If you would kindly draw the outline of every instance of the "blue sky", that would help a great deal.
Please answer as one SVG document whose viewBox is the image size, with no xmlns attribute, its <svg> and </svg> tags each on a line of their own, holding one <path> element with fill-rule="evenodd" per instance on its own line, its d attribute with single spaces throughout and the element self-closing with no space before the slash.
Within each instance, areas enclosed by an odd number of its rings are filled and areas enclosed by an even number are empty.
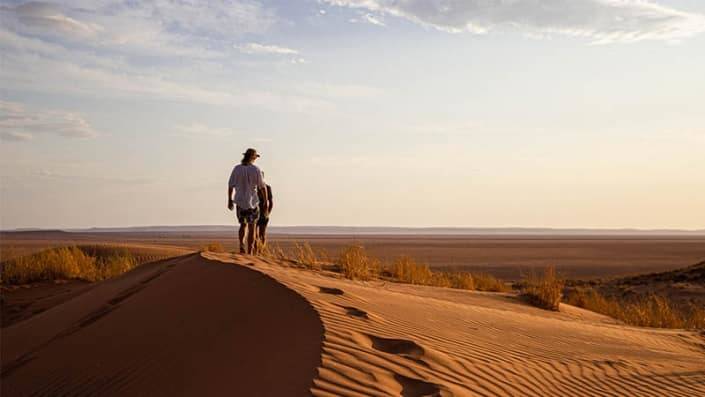
<svg viewBox="0 0 705 397">
<path fill-rule="evenodd" d="M 627 1 L 603 0 L 431 1 L 343 0 L 259 2 L 122 1 L 101 0 L 60 3 L 0 1 L 0 223 L 2 228 L 204 224 L 226 224 L 234 221 L 225 207 L 226 178 L 246 147 L 255 147 L 263 154 L 259 163 L 274 190 L 277 203 L 272 222 L 278 225 L 488 226 L 705 228 L 705 72 L 705 2 L 693 0 Z"/>
</svg>

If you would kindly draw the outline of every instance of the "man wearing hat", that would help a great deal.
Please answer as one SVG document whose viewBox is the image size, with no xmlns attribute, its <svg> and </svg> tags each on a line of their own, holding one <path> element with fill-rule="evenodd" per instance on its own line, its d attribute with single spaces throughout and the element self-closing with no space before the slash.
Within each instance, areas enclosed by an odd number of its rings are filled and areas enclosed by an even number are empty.
<svg viewBox="0 0 705 397">
<path fill-rule="evenodd" d="M 240 164 L 234 167 L 228 182 L 228 209 L 232 210 L 235 208 L 238 221 L 240 225 L 238 234 L 239 240 L 240 253 L 246 253 L 250 254 L 254 253 L 256 230 L 256 222 L 259 220 L 260 200 L 257 193 L 263 197 L 262 207 L 264 211 L 268 211 L 268 194 L 262 173 L 258 167 L 254 165 L 255 160 L 260 157 L 255 149 L 249 148 L 243 154 L 243 158 Z M 244 238 L 247 233 L 247 251 L 245 248 Z M 235 194 L 233 199 L 233 190 Z"/>
</svg>

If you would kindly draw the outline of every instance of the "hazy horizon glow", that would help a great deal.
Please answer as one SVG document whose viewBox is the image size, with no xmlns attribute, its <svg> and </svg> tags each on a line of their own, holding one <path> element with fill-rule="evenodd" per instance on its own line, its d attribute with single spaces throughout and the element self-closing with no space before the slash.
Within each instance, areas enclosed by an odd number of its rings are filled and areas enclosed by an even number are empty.
<svg viewBox="0 0 705 397">
<path fill-rule="evenodd" d="M 440 4 L 419 0 L 347 0 L 275 1 L 233 0 L 214 2 L 101 0 L 61 2 L 0 1 L 0 229 L 35 227 L 58 228 L 234 223 L 225 201 L 227 177 L 246 147 L 256 147 L 262 156 L 258 163 L 275 192 L 274 226 L 296 225 L 705 229 L 705 3 L 699 0 L 449 1 Z"/>
</svg>

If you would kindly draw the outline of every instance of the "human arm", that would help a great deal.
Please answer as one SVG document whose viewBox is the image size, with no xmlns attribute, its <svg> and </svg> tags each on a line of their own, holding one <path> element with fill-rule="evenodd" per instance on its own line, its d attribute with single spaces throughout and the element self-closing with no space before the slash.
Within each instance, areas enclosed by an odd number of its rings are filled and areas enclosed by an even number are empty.
<svg viewBox="0 0 705 397">
<path fill-rule="evenodd" d="M 258 188 L 260 195 L 260 199 L 262 203 L 262 208 L 264 212 L 264 213 L 268 214 L 271 210 L 271 206 L 270 205 L 271 201 L 266 188 L 260 188 L 262 187 Z"/>
<path fill-rule="evenodd" d="M 266 190 L 268 195 L 268 209 L 271 214 L 274 204 L 273 201 L 273 196 L 270 185 L 269 187 L 268 185 Z"/>
<path fill-rule="evenodd" d="M 257 183 L 258 194 L 260 201 L 261 199 L 261 204 L 263 212 L 269 214 L 269 196 L 267 186 L 264 180 L 263 174 L 258 168 L 257 180 L 256 185 Z"/>
<path fill-rule="evenodd" d="M 228 193 L 227 208 L 232 211 L 234 209 L 233 196 L 234 187 L 230 186 L 228 188 Z"/>
</svg>

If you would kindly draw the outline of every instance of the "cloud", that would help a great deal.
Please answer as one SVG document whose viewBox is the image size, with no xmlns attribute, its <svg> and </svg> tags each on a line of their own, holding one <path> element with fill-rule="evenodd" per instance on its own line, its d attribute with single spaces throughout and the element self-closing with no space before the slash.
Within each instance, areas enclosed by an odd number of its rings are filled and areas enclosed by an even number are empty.
<svg viewBox="0 0 705 397">
<path fill-rule="evenodd" d="M 367 14 L 363 14 L 358 18 L 351 18 L 348 22 L 355 23 L 367 23 L 378 26 L 386 26 L 381 17 L 373 15 L 369 13 L 365 13 Z"/>
<path fill-rule="evenodd" d="M 317 96 L 324 98 L 369 98 L 381 96 L 385 92 L 381 89 L 373 86 L 366 85 L 350 84 L 337 84 L 315 83 L 302 83 L 298 85 L 298 89 L 303 93 L 314 94 Z"/>
<path fill-rule="evenodd" d="M 253 89 L 234 72 L 238 62 L 232 42 L 243 34 L 265 32 L 276 19 L 273 13 L 258 3 L 246 0 L 211 3 L 171 2 L 91 1 L 75 0 L 66 5 L 31 2 L 16 6 L 0 6 L 0 51 L 3 65 L 0 69 L 0 84 L 5 89 L 27 92 L 46 92 L 104 98 L 161 100 L 233 107 L 260 107 L 277 111 L 293 111 L 320 110 L 329 106 L 325 101 L 308 95 L 288 94 L 278 87 Z M 287 63 L 308 63 L 296 50 L 278 46 L 258 44 L 245 47 L 253 51 L 283 54 Z M 3 135 L 6 140 L 26 140 L 31 138 L 16 133 Z M 78 27 L 77 23 L 95 28 L 91 30 Z"/>
<path fill-rule="evenodd" d="M 104 29 L 98 24 L 79 21 L 64 14 L 60 6 L 51 3 L 39 2 L 29 2 L 13 8 L 11 7 L 3 8 L 3 11 L 7 13 L 5 20 L 15 19 L 14 21 L 28 28 L 36 33 L 41 32 L 56 32 L 60 34 L 72 35 L 84 37 L 94 35 Z"/>
<path fill-rule="evenodd" d="M 273 45 L 265 45 L 257 43 L 248 43 L 243 45 L 236 45 L 235 47 L 240 51 L 244 53 L 251 54 L 264 54 L 287 55 L 295 55 L 299 54 L 299 51 L 290 48 Z"/>
<path fill-rule="evenodd" d="M 21 104 L 12 102 L 0 101 L 0 139 L 10 141 L 27 141 L 32 139 L 37 135 L 53 134 L 68 138 L 91 138 L 98 135 L 97 131 L 84 119 L 79 115 L 74 113 L 54 110 L 44 111 L 30 111 Z"/>
<path fill-rule="evenodd" d="M 0 131 L 0 141 L 8 141 L 21 142 L 28 141 L 33 139 L 32 135 L 24 132 L 12 131 Z"/>
<path fill-rule="evenodd" d="M 101 65 L 87 66 L 71 60 L 44 58 L 40 61 L 34 54 L 7 54 L 3 56 L 4 67 L 0 69 L 0 79 L 6 88 L 24 91 L 53 92 L 103 98 L 138 98 L 142 100 L 164 100 L 185 103 L 191 103 L 229 107 L 255 107 L 278 111 L 320 111 L 331 108 L 326 100 L 303 93 L 301 94 L 272 91 L 263 89 L 251 90 L 220 84 L 219 88 L 211 84 L 197 84 L 193 82 L 176 80 L 173 72 L 167 77 L 163 71 L 148 71 L 136 70 L 126 65 Z"/>
<path fill-rule="evenodd" d="M 192 123 L 185 125 L 180 125 L 175 128 L 178 132 L 179 135 L 192 136 L 205 136 L 220 137 L 229 136 L 233 135 L 233 130 L 228 128 L 222 128 L 209 126 L 201 123 Z"/>
<path fill-rule="evenodd" d="M 14 6 L 0 6 L 0 24 L 5 28 L 21 35 L 30 35 L 69 45 L 117 53 L 128 57 L 169 55 L 211 58 L 225 55 L 233 49 L 229 46 L 232 40 L 245 34 L 260 34 L 265 32 L 278 20 L 273 12 L 256 1 L 244 0 L 226 0 L 215 2 L 172 1 L 86 0 L 75 0 L 64 4 L 40 2 L 29 2 Z"/>
<path fill-rule="evenodd" d="M 406 19 L 422 25 L 449 32 L 470 32 L 480 34 L 500 30 L 519 30 L 533 34 L 558 34 L 588 38 L 595 44 L 634 42 L 644 40 L 660 40 L 675 41 L 705 32 L 705 16 L 682 11 L 645 0 L 514 0 L 510 1 L 490 0 L 452 0 L 432 2 L 425 0 L 321 0 L 331 5 L 363 9 L 378 15 L 390 15 Z"/>
<path fill-rule="evenodd" d="M 115 177 L 107 176 L 80 175 L 64 174 L 45 169 L 42 169 L 35 172 L 35 175 L 41 178 L 59 181 L 75 183 L 105 184 L 122 185 L 144 185 L 156 183 L 157 180 L 153 178 L 141 177 L 125 177 L 119 176 Z"/>
</svg>

